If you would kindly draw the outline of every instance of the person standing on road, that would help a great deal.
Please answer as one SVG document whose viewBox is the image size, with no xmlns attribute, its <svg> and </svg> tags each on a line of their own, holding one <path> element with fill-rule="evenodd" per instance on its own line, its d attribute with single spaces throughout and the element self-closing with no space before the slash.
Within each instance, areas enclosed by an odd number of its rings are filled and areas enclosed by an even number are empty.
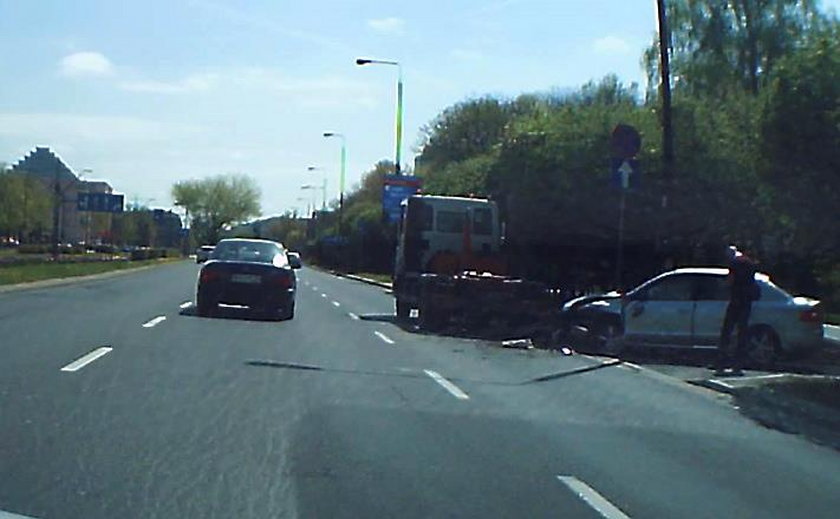
<svg viewBox="0 0 840 519">
<path fill-rule="evenodd" d="M 746 354 L 747 344 L 747 330 L 753 301 L 757 299 L 760 288 L 755 280 L 756 264 L 753 260 L 733 246 L 729 246 L 727 252 L 729 263 L 729 273 L 727 281 L 730 288 L 730 296 L 722 326 L 718 348 L 718 356 L 715 374 L 719 376 L 727 374 L 726 368 L 732 368 L 731 375 L 738 376 L 743 374 L 742 369 Z M 737 342 L 733 352 L 730 346 L 732 332 L 737 326 Z"/>
</svg>

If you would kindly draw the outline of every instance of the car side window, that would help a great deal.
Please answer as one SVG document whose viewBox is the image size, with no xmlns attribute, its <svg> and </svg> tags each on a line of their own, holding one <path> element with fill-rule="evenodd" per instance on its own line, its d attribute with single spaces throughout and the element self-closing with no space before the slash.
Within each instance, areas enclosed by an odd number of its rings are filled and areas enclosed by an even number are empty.
<svg viewBox="0 0 840 519">
<path fill-rule="evenodd" d="M 683 276 L 675 275 L 660 280 L 651 285 L 647 289 L 647 299 L 651 301 L 688 301 L 692 300 L 693 284 L 693 279 L 688 276 Z"/>
<path fill-rule="evenodd" d="M 730 293 L 729 287 L 724 276 L 705 275 L 696 277 L 696 299 L 699 301 L 729 301 Z"/>
</svg>

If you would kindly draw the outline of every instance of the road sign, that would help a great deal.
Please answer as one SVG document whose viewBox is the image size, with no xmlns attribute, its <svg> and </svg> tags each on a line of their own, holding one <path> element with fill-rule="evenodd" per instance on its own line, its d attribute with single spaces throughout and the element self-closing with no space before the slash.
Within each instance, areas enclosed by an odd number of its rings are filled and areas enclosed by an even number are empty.
<svg viewBox="0 0 840 519">
<path fill-rule="evenodd" d="M 611 135 L 611 142 L 612 156 L 617 158 L 626 159 L 630 159 L 636 156 L 640 150 L 641 146 L 641 137 L 639 133 L 634 127 L 624 124 L 618 124 L 614 129 Z"/>
<path fill-rule="evenodd" d="M 400 206 L 403 201 L 409 197 L 419 192 L 422 186 L 422 178 L 413 176 L 397 175 L 386 175 L 384 180 L 382 200 L 383 212 L 386 214 L 389 221 L 394 222 L 399 220 L 401 210 Z"/>
<path fill-rule="evenodd" d="M 115 195 L 107 193 L 78 193 L 77 204 L 77 209 L 80 211 L 117 213 L 123 212 L 124 195 Z"/>
<path fill-rule="evenodd" d="M 634 159 L 629 159 L 613 158 L 611 162 L 611 169 L 612 177 L 611 182 L 614 186 L 625 190 L 638 187 L 640 180 L 640 167 L 638 161 Z"/>
</svg>

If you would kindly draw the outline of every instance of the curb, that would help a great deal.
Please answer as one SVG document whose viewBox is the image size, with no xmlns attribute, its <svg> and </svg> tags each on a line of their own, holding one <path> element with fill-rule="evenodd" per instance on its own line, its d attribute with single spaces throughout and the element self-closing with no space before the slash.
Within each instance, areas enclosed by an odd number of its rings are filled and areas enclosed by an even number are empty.
<svg viewBox="0 0 840 519">
<path fill-rule="evenodd" d="M 392 284 L 379 281 L 364 277 L 346 273 L 335 271 L 326 271 L 335 276 L 344 278 L 349 279 L 371 285 L 376 286 L 387 289 L 392 289 Z"/>
<path fill-rule="evenodd" d="M 181 260 L 176 261 L 165 261 L 157 264 L 147 265 L 95 274 L 82 276 L 74 276 L 62 278 L 54 278 L 16 284 L 0 286 L 0 295 L 14 292 L 58 287 L 98 280 L 107 279 L 154 268 L 167 264 L 175 264 Z"/>
</svg>

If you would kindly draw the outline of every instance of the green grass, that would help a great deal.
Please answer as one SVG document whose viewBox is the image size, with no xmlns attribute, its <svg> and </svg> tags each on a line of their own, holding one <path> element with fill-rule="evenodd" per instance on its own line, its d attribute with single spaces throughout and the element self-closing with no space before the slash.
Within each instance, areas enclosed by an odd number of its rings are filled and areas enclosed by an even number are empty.
<svg viewBox="0 0 840 519">
<path fill-rule="evenodd" d="M 160 260 L 90 262 L 82 263 L 41 263 L 0 267 L 0 285 L 6 285 L 58 278 L 76 277 L 135 268 L 147 265 L 151 265 L 180 260 L 182 258 L 169 258 Z"/>
<path fill-rule="evenodd" d="M 840 325 L 840 314 L 832 313 L 827 313 L 825 317 L 825 322 L 828 324 Z"/>
</svg>

